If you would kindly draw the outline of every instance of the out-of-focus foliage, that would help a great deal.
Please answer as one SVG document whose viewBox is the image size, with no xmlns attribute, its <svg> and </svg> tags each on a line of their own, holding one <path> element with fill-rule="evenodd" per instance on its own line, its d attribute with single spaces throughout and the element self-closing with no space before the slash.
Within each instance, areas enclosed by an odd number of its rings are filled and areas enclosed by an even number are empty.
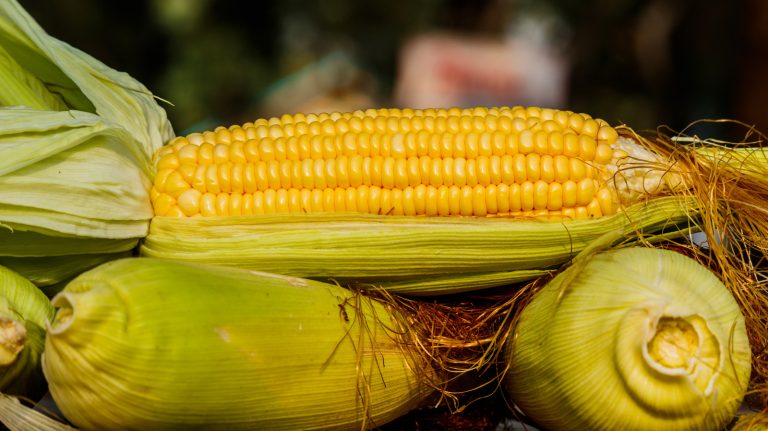
<svg viewBox="0 0 768 431">
<path fill-rule="evenodd" d="M 589 113 L 613 122 L 625 122 L 640 130 L 666 124 L 677 130 L 700 118 L 735 118 L 768 130 L 768 116 L 757 102 L 768 97 L 768 85 L 755 78 L 766 69 L 764 36 L 760 23 L 768 8 L 758 0 L 719 1 L 715 0 L 547 0 L 393 0 L 304 2 L 299 0 L 247 2 L 200 0 L 144 0 L 105 2 L 97 0 L 22 0 L 22 4 L 48 31 L 118 69 L 128 71 L 160 96 L 175 104 L 167 110 L 178 132 L 249 120 L 262 115 L 273 115 L 262 104 L 278 82 L 340 50 L 350 57 L 366 77 L 361 90 L 370 96 L 367 103 L 390 106 L 397 77 L 398 53 L 404 42 L 414 35 L 436 30 L 481 37 L 503 38 L 515 33 L 553 45 L 567 55 L 570 63 L 568 108 Z"/>
</svg>

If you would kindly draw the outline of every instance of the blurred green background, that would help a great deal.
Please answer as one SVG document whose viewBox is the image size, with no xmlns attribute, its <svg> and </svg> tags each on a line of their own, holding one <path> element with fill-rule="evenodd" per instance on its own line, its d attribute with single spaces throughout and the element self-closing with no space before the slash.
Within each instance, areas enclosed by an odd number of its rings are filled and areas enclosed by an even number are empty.
<svg viewBox="0 0 768 431">
<path fill-rule="evenodd" d="M 639 130 L 665 125 L 679 131 L 698 118 L 732 118 L 768 131 L 768 114 L 764 106 L 768 93 L 768 27 L 768 2 L 757 0 L 661 0 L 643 1 L 621 0 L 327 0 L 320 2 L 299 1 L 159 0 L 106 1 L 96 0 L 21 0 L 22 4 L 49 33 L 85 51 L 114 68 L 129 73 L 170 104 L 165 106 L 178 134 L 285 113 L 294 109 L 329 108 L 355 109 L 376 106 L 397 106 L 403 102 L 395 96 L 405 43 L 422 34 L 443 33 L 461 39 L 504 40 L 512 37 L 542 46 L 564 59 L 564 96 L 554 106 L 586 112 L 614 123 L 624 122 Z M 321 86 L 325 103 L 308 103 L 314 86 Z M 314 80 L 305 77 L 323 71 L 332 82 Z M 503 104 L 521 103 L 511 98 Z"/>
</svg>

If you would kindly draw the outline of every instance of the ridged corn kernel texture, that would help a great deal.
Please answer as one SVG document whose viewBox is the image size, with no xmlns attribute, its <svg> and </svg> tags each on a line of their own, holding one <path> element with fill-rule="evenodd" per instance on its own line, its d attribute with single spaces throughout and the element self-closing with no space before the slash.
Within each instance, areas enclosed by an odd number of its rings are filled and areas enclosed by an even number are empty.
<svg viewBox="0 0 768 431">
<path fill-rule="evenodd" d="M 378 214 L 446 216 L 508 216 L 579 219 L 615 214 L 618 207 L 617 193 L 609 180 L 617 163 L 626 153 L 616 145 L 618 132 L 604 121 L 585 114 L 534 107 L 501 107 L 461 109 L 372 109 L 347 113 L 287 115 L 175 138 L 155 154 L 156 172 L 151 196 L 156 216 L 223 216 L 315 212 L 360 212 Z"/>
</svg>

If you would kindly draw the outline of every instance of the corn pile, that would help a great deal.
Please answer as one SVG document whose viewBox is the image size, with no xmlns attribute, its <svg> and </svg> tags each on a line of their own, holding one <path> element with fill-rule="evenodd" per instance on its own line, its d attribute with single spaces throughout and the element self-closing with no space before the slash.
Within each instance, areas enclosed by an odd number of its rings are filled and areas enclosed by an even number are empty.
<svg viewBox="0 0 768 431">
<path fill-rule="evenodd" d="M 498 387 L 527 422 L 553 430 L 671 429 L 720 430 L 734 419 L 748 392 L 758 395 L 757 408 L 766 407 L 765 339 L 768 302 L 759 288 L 764 272 L 768 158 L 760 147 L 651 139 L 582 113 L 539 107 L 485 107 L 438 109 L 372 109 L 343 113 L 285 115 L 176 137 L 162 107 L 142 84 L 45 33 L 15 0 L 0 3 L 0 249 L 0 418 L 9 429 L 90 430 L 207 429 L 378 429 L 420 408 L 473 400 L 473 390 L 458 396 L 452 385 L 475 370 L 501 369 L 478 387 Z M 19 403 L 17 397 L 38 401 L 47 388 L 64 418 L 52 419 Z M 696 232 L 707 236 L 707 247 L 694 246 L 688 237 Z M 746 415 L 738 419 L 743 430 L 763 419 Z M 460 304 L 443 314 L 443 300 Z"/>
</svg>

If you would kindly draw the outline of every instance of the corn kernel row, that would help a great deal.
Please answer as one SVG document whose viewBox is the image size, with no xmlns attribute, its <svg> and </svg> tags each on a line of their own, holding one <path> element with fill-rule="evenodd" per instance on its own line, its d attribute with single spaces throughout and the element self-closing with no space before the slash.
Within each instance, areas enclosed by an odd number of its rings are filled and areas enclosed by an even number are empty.
<svg viewBox="0 0 768 431">
<path fill-rule="evenodd" d="M 607 189 L 596 190 L 594 181 L 585 180 L 577 185 L 577 190 L 569 191 L 558 183 L 533 182 L 527 181 L 521 184 L 480 186 L 423 186 L 389 189 L 365 186 L 344 188 L 308 189 L 271 189 L 261 192 L 239 194 L 219 193 L 202 193 L 194 189 L 188 189 L 175 199 L 168 194 L 153 194 L 153 203 L 157 216 L 214 216 L 317 212 L 324 211 L 403 215 L 458 215 L 467 216 L 512 215 L 562 216 L 575 219 L 614 214 L 616 210 L 611 192 Z"/>
<path fill-rule="evenodd" d="M 446 186 L 517 184 L 527 181 L 537 181 L 567 183 L 596 177 L 595 168 L 580 159 L 531 153 L 527 155 L 479 157 L 475 159 L 431 158 L 427 157 L 403 159 L 353 156 L 325 160 L 277 161 L 250 163 L 225 163 L 202 165 L 184 164 L 176 169 L 161 169 L 155 177 L 154 188 L 159 192 L 165 192 L 175 196 L 189 188 L 194 188 L 202 192 L 231 192 L 236 193 L 262 191 L 272 188 L 295 188 L 318 189 L 342 187 L 356 187 L 362 185 L 390 188 L 414 187 L 419 185 Z"/>
<path fill-rule="evenodd" d="M 471 158 L 536 153 L 542 155 L 576 157 L 605 164 L 613 158 L 612 144 L 595 142 L 590 136 L 552 132 L 523 130 L 518 134 L 507 134 L 500 132 L 430 134 L 426 132 L 414 132 L 381 135 L 365 133 L 351 133 L 335 136 L 308 136 L 274 139 L 270 138 L 256 139 L 228 144 L 179 145 L 177 151 L 167 151 L 157 162 L 158 169 L 175 168 L 184 163 L 211 164 L 229 162 L 239 163 L 278 160 L 328 159 L 343 156 L 351 156 L 409 158 L 414 157 Z"/>
</svg>

